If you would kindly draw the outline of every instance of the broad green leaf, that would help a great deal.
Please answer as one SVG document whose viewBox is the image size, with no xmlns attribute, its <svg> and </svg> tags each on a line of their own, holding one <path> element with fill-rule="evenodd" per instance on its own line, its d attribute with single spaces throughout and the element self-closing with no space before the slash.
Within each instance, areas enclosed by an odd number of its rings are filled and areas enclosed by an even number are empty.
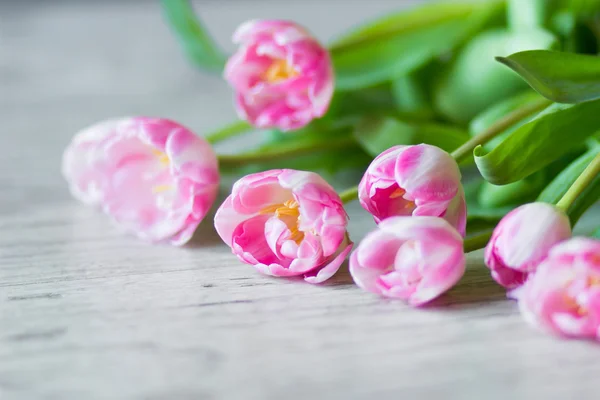
<svg viewBox="0 0 600 400">
<path fill-rule="evenodd" d="M 591 235 L 592 238 L 600 239 L 600 228 L 598 228 L 598 229 L 594 231 Z"/>
<path fill-rule="evenodd" d="M 502 185 L 520 180 L 535 172 L 578 147 L 589 137 L 600 130 L 600 100 L 570 106 L 564 106 L 540 113 L 537 117 L 514 131 L 500 144 L 493 150 L 486 154 L 480 145 L 474 151 L 475 161 L 482 176 L 491 183 Z"/>
<path fill-rule="evenodd" d="M 287 168 L 317 172 L 324 175 L 333 175 L 337 173 L 351 174 L 353 171 L 355 174 L 354 181 L 349 184 L 356 184 L 372 159 L 364 150 L 357 146 L 342 149 L 324 150 L 317 150 L 309 154 L 304 154 L 290 158 L 264 162 L 247 167 L 242 172 L 248 173 L 271 169 Z"/>
<path fill-rule="evenodd" d="M 372 86 L 410 72 L 425 64 L 432 59 L 456 47 L 479 30 L 502 9 L 502 4 L 496 1 L 489 3 L 469 2 L 428 4 L 408 11 L 404 11 L 357 30 L 331 45 L 331 53 L 336 75 L 336 90 L 352 90 L 364 87 Z"/>
<path fill-rule="evenodd" d="M 498 57 L 497 60 L 514 70 L 534 89 L 544 96 L 554 101 L 562 103 L 576 103 L 588 101 L 600 98 L 600 57 L 596 56 L 550 51 L 536 50 L 520 52 L 506 57 Z"/>
<path fill-rule="evenodd" d="M 318 146 L 323 143 L 326 143 L 332 140 L 336 140 L 353 137 L 352 129 L 354 125 L 351 124 L 346 126 L 336 127 L 329 121 L 325 121 L 315 120 L 310 124 L 293 132 L 285 132 L 275 129 L 264 131 L 264 140 L 256 148 L 249 150 L 258 152 L 263 151 L 269 152 L 279 150 L 283 148 L 292 148 L 300 146 Z"/>
<path fill-rule="evenodd" d="M 411 8 L 401 10 L 390 15 L 383 16 L 356 28 L 349 32 L 342 35 L 331 43 L 330 48 L 335 51 L 361 44 L 388 39 L 389 37 L 414 31 L 441 22 L 470 16 L 475 11 L 486 10 L 488 19 L 493 14 L 503 10 L 503 0 L 492 0 L 483 6 L 474 0 L 464 0 L 451 3 L 446 1 L 438 1 Z"/>
<path fill-rule="evenodd" d="M 473 118 L 469 124 L 469 131 L 472 136 L 476 135 L 486 130 L 495 123 L 510 113 L 520 108 L 525 105 L 536 102 L 543 97 L 534 91 L 529 89 L 512 97 L 501 100 L 487 108 Z"/>
<path fill-rule="evenodd" d="M 355 120 L 359 120 L 364 114 L 381 113 L 394 113 L 397 107 L 395 98 L 390 83 L 387 82 L 376 86 L 348 92 L 335 92 L 329 110 L 323 119 L 329 121 L 349 118 Z"/>
<path fill-rule="evenodd" d="M 357 145 L 343 148 L 323 150 L 316 150 L 309 153 L 302 154 L 291 157 L 246 164 L 240 166 L 236 166 L 221 168 L 223 174 L 231 174 L 239 176 L 271 169 L 287 168 L 301 170 L 317 172 L 328 181 L 339 188 L 346 187 L 356 184 L 373 158 Z M 345 177 L 348 181 L 340 181 L 341 177 Z M 262 152 L 264 155 L 264 150 L 256 150 Z"/>
<path fill-rule="evenodd" d="M 263 132 L 264 142 L 253 148 L 236 153 L 234 160 L 227 156 L 220 156 L 221 163 L 220 167 L 223 173 L 241 175 L 276 168 L 288 168 L 312 171 L 331 177 L 342 172 L 346 175 L 354 173 L 356 182 L 366 167 L 372 159 L 353 138 L 353 125 L 334 127 L 326 123 L 318 124 L 314 121 L 307 126 L 292 133 L 275 130 L 270 130 Z M 236 162 L 240 156 L 246 160 L 242 163 Z M 277 156 L 282 153 L 286 153 L 284 157 Z"/>
<path fill-rule="evenodd" d="M 469 137 L 466 132 L 456 128 L 447 126 L 429 123 L 409 123 L 390 117 L 376 117 L 367 117 L 358 124 L 354 132 L 355 138 L 370 155 L 375 156 L 391 147 L 397 145 L 410 145 L 424 143 L 435 145 L 447 151 L 452 151 L 463 143 Z"/>
<path fill-rule="evenodd" d="M 461 123 L 466 123 L 479 113 L 496 102 L 514 95 L 527 88 L 526 84 L 518 75 L 495 62 L 495 56 L 509 55 L 517 51 L 535 49 L 547 49 L 557 45 L 557 39 L 550 33 L 542 29 L 531 29 L 533 30 L 515 32 L 503 30 L 491 30 L 483 33 L 473 39 L 464 47 L 438 82 L 434 91 L 434 103 L 437 109 L 450 120 Z"/>
<path fill-rule="evenodd" d="M 485 131 L 491 126 L 507 115 L 528 104 L 538 101 L 544 97 L 528 88 L 526 91 L 509 98 L 500 101 L 487 108 L 472 119 L 469 125 L 469 133 L 473 136 Z M 505 139 L 508 134 L 522 125 L 530 121 L 532 117 L 522 119 L 500 134 L 495 137 L 483 146 L 485 150 L 490 151 Z"/>
<path fill-rule="evenodd" d="M 200 68 L 220 73 L 223 69 L 227 58 L 210 36 L 200 20 L 195 14 L 193 8 L 188 0 L 161 0 L 162 9 L 166 20 L 174 32 L 188 57 Z"/>
<path fill-rule="evenodd" d="M 545 176 L 541 171 L 522 180 L 501 186 L 492 184 L 488 182 L 484 182 L 479 193 L 479 203 L 484 207 L 489 208 L 509 206 L 522 204 L 535 199 L 544 186 L 545 182 Z"/>
<path fill-rule="evenodd" d="M 534 201 L 553 179 L 566 168 L 569 166 L 582 154 L 583 150 L 578 148 L 577 150 L 561 157 L 543 169 L 519 181 L 503 185 L 494 185 L 488 182 L 484 182 L 481 187 L 478 194 L 478 201 L 481 206 L 488 208 L 493 208 L 511 206 L 517 206 L 529 202 Z"/>
</svg>

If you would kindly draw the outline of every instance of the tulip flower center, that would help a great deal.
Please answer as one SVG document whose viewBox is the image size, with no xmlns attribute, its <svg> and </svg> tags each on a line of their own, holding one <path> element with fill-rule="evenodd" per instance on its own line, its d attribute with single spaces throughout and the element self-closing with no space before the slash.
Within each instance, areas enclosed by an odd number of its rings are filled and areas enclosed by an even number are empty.
<svg viewBox="0 0 600 400">
<path fill-rule="evenodd" d="M 300 211 L 298 202 L 294 200 L 289 200 L 281 204 L 277 204 L 269 206 L 261 210 L 261 214 L 274 214 L 274 216 L 284 222 L 290 231 L 291 233 L 290 239 L 299 244 L 301 243 L 304 238 L 304 232 L 300 231 L 298 227 L 300 215 Z"/>
<path fill-rule="evenodd" d="M 580 304 L 579 303 L 575 298 L 570 296 L 571 295 L 564 295 L 564 300 L 566 305 L 570 308 L 573 313 L 577 315 L 582 317 L 587 315 L 588 313 L 588 309 L 584 306 Z"/>
<path fill-rule="evenodd" d="M 152 154 L 156 156 L 161 167 L 166 167 L 170 164 L 170 160 L 167 154 L 157 149 L 151 149 Z M 158 194 L 171 191 L 174 187 L 174 185 L 170 183 L 158 183 L 152 186 L 152 194 Z"/>
<path fill-rule="evenodd" d="M 164 166 L 169 165 L 170 161 L 168 155 L 165 153 L 161 151 L 156 149 L 151 149 L 152 153 L 157 157 L 160 164 Z"/>
<path fill-rule="evenodd" d="M 582 304 L 578 301 L 576 297 L 568 293 L 564 295 L 564 300 L 567 306 L 571 308 L 572 312 L 582 317 L 588 315 L 589 310 L 586 304 Z M 600 286 L 600 277 L 596 276 L 590 276 L 585 279 L 584 284 L 587 290 L 594 289 L 598 289 Z M 573 282 L 570 283 L 573 284 Z"/>
<path fill-rule="evenodd" d="M 402 263 L 399 265 L 394 265 L 394 270 L 400 272 L 402 275 L 405 285 L 412 286 L 417 284 L 422 280 L 421 270 L 422 264 L 417 242 L 414 240 L 407 240 L 400 248 L 398 252 L 401 254 Z"/>
<path fill-rule="evenodd" d="M 407 200 L 402 197 L 407 193 L 404 189 L 398 187 L 390 194 L 389 198 L 391 199 L 395 199 L 400 198 L 402 202 L 401 207 L 403 209 L 411 213 L 416 207 L 415 203 L 412 201 Z"/>
<path fill-rule="evenodd" d="M 273 61 L 273 62 L 265 72 L 264 75 L 265 80 L 270 83 L 275 83 L 296 77 L 299 75 L 299 72 L 295 70 L 293 66 L 289 64 L 286 60 L 282 59 L 277 59 Z"/>
<path fill-rule="evenodd" d="M 588 276 L 587 282 L 588 286 L 595 288 L 596 288 L 600 287 L 600 277 L 596 276 L 590 276 L 589 278 Z"/>
</svg>

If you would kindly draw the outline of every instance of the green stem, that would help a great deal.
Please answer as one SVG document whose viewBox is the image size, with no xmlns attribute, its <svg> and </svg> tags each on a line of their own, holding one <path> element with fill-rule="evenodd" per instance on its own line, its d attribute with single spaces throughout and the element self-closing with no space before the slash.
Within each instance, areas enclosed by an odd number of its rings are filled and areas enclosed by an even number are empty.
<svg viewBox="0 0 600 400">
<path fill-rule="evenodd" d="M 467 253 L 484 248 L 490 240 L 493 231 L 489 231 L 482 233 L 473 237 L 465 239 L 463 245 L 465 253 Z"/>
<path fill-rule="evenodd" d="M 497 121 L 488 128 L 482 132 L 473 137 L 457 149 L 451 154 L 455 159 L 459 163 L 471 155 L 474 149 L 478 146 L 486 143 L 516 123 L 533 114 L 539 112 L 553 103 L 546 99 L 541 99 L 530 103 L 510 113 Z"/>
<path fill-rule="evenodd" d="M 312 143 L 306 143 L 295 145 L 292 147 L 284 147 L 283 144 L 280 148 L 269 150 L 262 150 L 239 154 L 229 155 L 219 155 L 218 157 L 220 166 L 235 167 L 251 164 L 256 164 L 276 160 L 291 158 L 298 156 L 310 154 L 319 151 L 331 151 L 356 146 L 356 141 L 351 137 L 337 140 L 324 141 L 318 144 Z"/>
<path fill-rule="evenodd" d="M 566 212 L 586 188 L 600 173 L 600 153 L 595 156 L 595 157 L 581 174 L 570 187 L 560 200 L 557 202 L 556 206 Z"/>
<path fill-rule="evenodd" d="M 350 202 L 358 199 L 358 186 L 354 186 L 339 193 L 340 198 L 342 202 L 342 203 L 346 204 Z"/>
<path fill-rule="evenodd" d="M 209 143 L 214 144 L 233 137 L 246 132 L 250 131 L 255 128 L 246 121 L 237 121 L 224 127 L 217 131 L 213 132 L 209 134 L 205 137 Z"/>
</svg>

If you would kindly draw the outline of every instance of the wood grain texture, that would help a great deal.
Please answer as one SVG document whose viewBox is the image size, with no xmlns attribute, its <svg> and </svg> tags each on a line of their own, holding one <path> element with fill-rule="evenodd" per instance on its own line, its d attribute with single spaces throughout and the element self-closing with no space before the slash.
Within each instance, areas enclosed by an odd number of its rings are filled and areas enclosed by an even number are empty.
<svg viewBox="0 0 600 400">
<path fill-rule="evenodd" d="M 92 122 L 113 116 L 137 114 L 171 117 L 203 133 L 233 119 L 229 90 L 220 79 L 202 75 L 186 64 L 161 18 L 156 2 L 20 2 L 0 2 L 0 277 L 0 399 L 372 399 L 377 397 L 395 399 L 596 399 L 600 357 L 599 349 L 591 343 L 560 341 L 531 330 L 521 319 L 514 303 L 506 300 L 503 291 L 492 282 L 478 254 L 472 255 L 466 276 L 456 288 L 432 306 L 418 311 L 359 291 L 344 271 L 322 287 L 296 281 L 270 279 L 239 263 L 214 233 L 210 220 L 201 226 L 191 245 L 182 249 L 147 245 L 119 234 L 104 217 L 72 200 L 59 173 L 61 152 L 74 132 Z M 399 7 L 399 1 L 220 1 L 199 3 L 204 16 L 220 42 L 226 47 L 231 30 L 244 20 L 259 16 L 293 18 L 307 25 L 320 37 L 328 38 L 349 25 Z M 352 237 L 357 241 L 374 225 L 355 204 L 350 208 Z"/>
</svg>

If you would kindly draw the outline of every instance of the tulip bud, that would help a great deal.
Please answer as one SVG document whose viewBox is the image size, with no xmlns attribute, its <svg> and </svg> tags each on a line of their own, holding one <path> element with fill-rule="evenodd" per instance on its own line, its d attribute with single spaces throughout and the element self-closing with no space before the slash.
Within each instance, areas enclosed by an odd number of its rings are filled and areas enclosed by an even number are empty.
<svg viewBox="0 0 600 400">
<path fill-rule="evenodd" d="M 421 144 L 409 146 L 395 146 L 385 151 L 375 158 L 368 168 L 359 185 L 359 199 L 362 206 L 372 214 L 377 224 L 390 216 L 432 216 L 444 218 L 464 236 L 466 227 L 466 206 L 459 167 L 454 159 L 446 152 L 436 146 Z"/>
<path fill-rule="evenodd" d="M 485 251 L 485 263 L 490 268 L 493 278 L 500 284 L 511 289 L 520 286 L 545 258 L 551 247 L 571 236 L 571 229 L 568 217 L 560 210 L 551 204 L 536 202 L 523 205 L 508 213 L 499 223 L 495 229 Z"/>
</svg>

